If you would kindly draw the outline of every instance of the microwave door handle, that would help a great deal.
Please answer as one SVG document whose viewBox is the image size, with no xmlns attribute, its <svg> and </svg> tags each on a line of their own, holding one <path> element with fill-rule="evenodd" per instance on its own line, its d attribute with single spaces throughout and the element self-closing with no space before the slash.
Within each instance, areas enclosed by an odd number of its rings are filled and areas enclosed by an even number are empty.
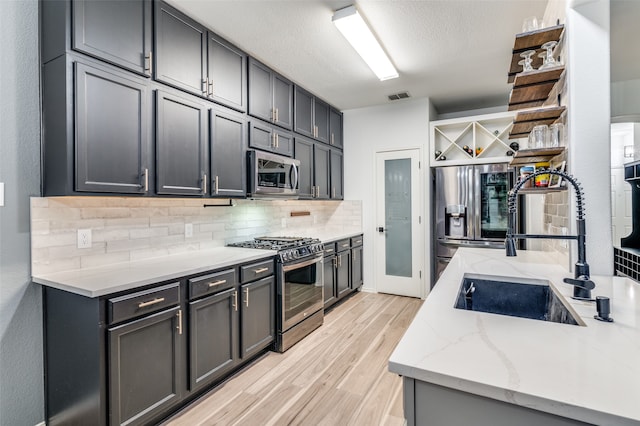
<svg viewBox="0 0 640 426">
<path fill-rule="evenodd" d="M 290 174 L 289 178 L 291 179 L 291 174 L 293 171 L 295 175 L 295 179 L 291 184 L 291 189 L 295 189 L 298 188 L 298 177 L 299 179 L 298 172 L 298 167 L 294 164 L 292 164 L 292 171 L 291 169 L 289 174 Z"/>
</svg>

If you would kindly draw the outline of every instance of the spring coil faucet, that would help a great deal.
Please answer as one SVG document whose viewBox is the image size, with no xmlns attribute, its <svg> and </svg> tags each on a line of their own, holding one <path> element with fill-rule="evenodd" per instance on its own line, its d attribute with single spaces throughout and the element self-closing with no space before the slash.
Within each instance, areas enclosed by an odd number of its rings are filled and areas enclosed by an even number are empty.
<svg viewBox="0 0 640 426">
<path fill-rule="evenodd" d="M 526 177 L 516 184 L 509 192 L 507 203 L 508 205 L 508 227 L 505 241 L 506 255 L 510 257 L 517 255 L 516 250 L 515 240 L 532 238 L 541 239 L 572 239 L 577 240 L 578 252 L 578 258 L 574 270 L 574 278 L 565 278 L 563 281 L 574 286 L 573 298 L 592 301 L 591 294 L 591 290 L 595 288 L 595 283 L 590 280 L 589 266 L 586 261 L 586 225 L 584 215 L 584 196 L 583 189 L 575 177 L 559 170 L 541 169 Z M 577 235 L 564 235 L 514 234 L 516 219 L 517 208 L 516 203 L 517 195 L 519 191 L 527 181 L 543 174 L 559 176 L 571 183 L 574 188 L 576 194 L 577 214 Z"/>
</svg>

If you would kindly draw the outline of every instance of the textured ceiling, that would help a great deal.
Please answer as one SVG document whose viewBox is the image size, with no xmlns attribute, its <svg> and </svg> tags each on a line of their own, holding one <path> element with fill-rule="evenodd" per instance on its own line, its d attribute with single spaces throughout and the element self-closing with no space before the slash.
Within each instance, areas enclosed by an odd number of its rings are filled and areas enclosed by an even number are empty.
<svg viewBox="0 0 640 426">
<path fill-rule="evenodd" d="M 207 0 L 168 0 L 174 5 L 284 75 L 342 110 L 386 103 L 388 94 L 407 91 L 414 97 L 429 97 L 438 111 L 444 113 L 506 104 L 511 86 L 505 81 L 515 34 L 520 32 L 523 19 L 529 16 L 543 17 L 547 0 L 360 0 L 355 4 L 371 26 L 400 73 L 399 78 L 380 83 L 331 22 L 332 12 L 355 2 L 348 0 Z M 612 41 L 625 40 L 626 49 L 636 49 L 630 29 L 636 31 L 640 0 L 612 0 L 612 19 L 622 19 L 626 24 L 613 26 Z M 639 55 L 635 55 L 637 67 L 612 66 L 612 80 L 623 80 L 640 73 Z M 612 57 L 623 54 L 612 47 Z"/>
</svg>

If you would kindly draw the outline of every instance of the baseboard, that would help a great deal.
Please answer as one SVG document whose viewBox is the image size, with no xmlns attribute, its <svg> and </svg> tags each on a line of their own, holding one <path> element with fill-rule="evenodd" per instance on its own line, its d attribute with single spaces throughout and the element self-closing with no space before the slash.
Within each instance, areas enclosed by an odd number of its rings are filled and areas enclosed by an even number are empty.
<svg viewBox="0 0 640 426">
<path fill-rule="evenodd" d="M 46 426 L 46 423 L 43 421 L 39 423 L 34 426 Z"/>
</svg>

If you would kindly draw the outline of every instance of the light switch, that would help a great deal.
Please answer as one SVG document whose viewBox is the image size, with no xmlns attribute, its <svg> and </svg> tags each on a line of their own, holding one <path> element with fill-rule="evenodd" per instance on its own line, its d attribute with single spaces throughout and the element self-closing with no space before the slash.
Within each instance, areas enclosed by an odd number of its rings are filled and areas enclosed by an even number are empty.
<svg viewBox="0 0 640 426">
<path fill-rule="evenodd" d="M 3 207 L 4 205 L 4 183 L 2 182 L 0 182 L 0 207 Z"/>
</svg>

